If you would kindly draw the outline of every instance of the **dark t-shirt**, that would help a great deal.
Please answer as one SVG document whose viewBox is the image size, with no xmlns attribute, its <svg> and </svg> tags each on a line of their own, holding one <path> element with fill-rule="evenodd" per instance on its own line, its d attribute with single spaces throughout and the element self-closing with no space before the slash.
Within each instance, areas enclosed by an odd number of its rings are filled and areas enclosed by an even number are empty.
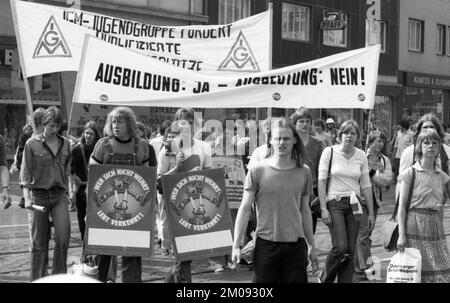
<svg viewBox="0 0 450 303">
<path fill-rule="evenodd" d="M 93 151 L 93 146 L 89 146 L 83 145 L 85 153 L 85 161 L 83 161 L 82 154 L 82 149 L 81 151 L 82 146 L 81 144 L 77 144 L 74 148 L 72 152 L 71 173 L 77 175 L 81 180 L 82 181 L 87 181 L 86 170 L 87 172 L 87 167 L 85 167 L 85 162 L 87 166 L 88 162 L 89 164 L 89 159 Z"/>
</svg>

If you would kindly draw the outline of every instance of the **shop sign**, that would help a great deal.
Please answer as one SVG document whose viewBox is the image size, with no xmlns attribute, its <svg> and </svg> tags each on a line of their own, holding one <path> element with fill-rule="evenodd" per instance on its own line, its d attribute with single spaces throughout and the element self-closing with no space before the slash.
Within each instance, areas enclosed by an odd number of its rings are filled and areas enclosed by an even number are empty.
<svg viewBox="0 0 450 303">
<path fill-rule="evenodd" d="M 13 57 L 14 50 L 12 49 L 0 48 L 0 66 L 10 66 L 12 65 Z"/>
<path fill-rule="evenodd" d="M 339 12 L 325 12 L 324 20 L 320 23 L 320 28 L 323 30 L 341 30 L 345 28 L 346 27 L 346 23 L 342 20 L 341 15 Z"/>
<path fill-rule="evenodd" d="M 450 77 L 443 76 L 437 75 L 433 75 L 414 73 L 407 73 L 406 82 L 407 80 L 407 86 L 425 87 L 429 87 L 441 89 L 450 89 Z"/>
</svg>

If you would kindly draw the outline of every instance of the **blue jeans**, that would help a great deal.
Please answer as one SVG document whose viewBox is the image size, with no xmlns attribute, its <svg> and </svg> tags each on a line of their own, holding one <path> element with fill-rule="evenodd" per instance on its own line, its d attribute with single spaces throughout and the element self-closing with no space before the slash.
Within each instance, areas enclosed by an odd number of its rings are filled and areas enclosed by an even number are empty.
<svg viewBox="0 0 450 303">
<path fill-rule="evenodd" d="M 327 202 L 327 208 L 330 214 L 332 222 L 329 227 L 332 243 L 332 247 L 328 254 L 325 265 L 325 270 L 323 280 L 326 283 L 333 283 L 336 277 L 338 277 L 338 283 L 353 283 L 354 256 L 359 227 L 359 222 L 355 220 L 350 204 L 349 198 L 344 197 L 340 201 L 332 200 Z"/>
<path fill-rule="evenodd" d="M 31 250 L 31 271 L 30 275 L 31 281 L 41 278 L 45 276 L 48 259 L 48 250 L 50 238 L 49 214 L 51 216 L 54 228 L 54 239 L 55 243 L 52 270 L 52 274 L 59 274 L 67 272 L 67 255 L 69 244 L 71 230 L 70 229 L 70 222 L 68 206 L 68 199 L 65 191 L 61 189 L 56 190 L 42 191 L 31 190 L 31 197 L 33 204 L 45 207 L 48 212 L 30 211 L 31 239 L 32 239 Z"/>
</svg>

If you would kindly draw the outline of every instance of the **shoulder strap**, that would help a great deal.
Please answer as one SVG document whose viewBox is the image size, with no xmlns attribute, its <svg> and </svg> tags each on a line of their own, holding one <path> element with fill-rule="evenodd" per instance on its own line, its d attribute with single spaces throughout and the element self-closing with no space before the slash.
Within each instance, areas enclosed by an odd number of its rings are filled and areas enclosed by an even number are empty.
<svg viewBox="0 0 450 303">
<path fill-rule="evenodd" d="M 84 166 L 84 170 L 87 178 L 88 175 L 87 164 L 85 155 L 85 151 L 83 145 L 84 144 L 80 144 L 80 148 L 82 153 L 82 157 Z"/>
<path fill-rule="evenodd" d="M 138 153 L 139 147 L 139 139 L 136 137 L 134 137 L 134 154 L 136 155 Z"/>
<path fill-rule="evenodd" d="M 333 157 L 333 148 L 331 145 L 330 150 L 331 148 L 331 154 L 329 162 L 327 178 L 326 189 L 326 194 L 328 193 L 329 183 L 329 181 L 331 177 L 331 169 Z"/>
<path fill-rule="evenodd" d="M 408 196 L 406 203 L 406 213 L 408 213 L 409 208 L 411 200 L 414 187 L 416 172 L 415 168 L 412 168 L 412 175 Z M 399 205 L 399 200 L 400 194 L 397 198 L 397 199 L 393 214 L 391 218 L 391 220 L 395 220 L 395 216 L 396 217 Z"/>
<path fill-rule="evenodd" d="M 448 163 L 449 159 L 446 152 L 443 144 L 441 144 L 440 154 L 441 166 L 442 171 L 447 174 L 448 172 Z"/>
</svg>

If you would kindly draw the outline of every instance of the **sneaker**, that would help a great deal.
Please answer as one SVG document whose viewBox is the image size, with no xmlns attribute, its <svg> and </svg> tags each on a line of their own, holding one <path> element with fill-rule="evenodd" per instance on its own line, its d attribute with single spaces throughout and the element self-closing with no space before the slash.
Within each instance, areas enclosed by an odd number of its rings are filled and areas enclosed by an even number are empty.
<svg viewBox="0 0 450 303">
<path fill-rule="evenodd" d="M 160 237 L 157 242 L 157 244 L 158 244 L 161 249 L 162 247 L 162 240 Z"/>
<path fill-rule="evenodd" d="M 232 270 L 231 268 L 226 265 L 223 265 L 221 266 L 216 269 L 215 268 L 215 272 L 228 272 Z"/>
<path fill-rule="evenodd" d="M 18 204 L 19 207 L 21 208 L 25 208 L 25 203 L 24 198 L 21 198 Z"/>
<path fill-rule="evenodd" d="M 12 204 L 10 200 L 9 200 L 5 203 L 4 208 L 4 209 L 8 209 Z"/>
<path fill-rule="evenodd" d="M 162 255 L 165 256 L 169 256 L 171 254 L 169 249 L 164 249 Z"/>
</svg>

